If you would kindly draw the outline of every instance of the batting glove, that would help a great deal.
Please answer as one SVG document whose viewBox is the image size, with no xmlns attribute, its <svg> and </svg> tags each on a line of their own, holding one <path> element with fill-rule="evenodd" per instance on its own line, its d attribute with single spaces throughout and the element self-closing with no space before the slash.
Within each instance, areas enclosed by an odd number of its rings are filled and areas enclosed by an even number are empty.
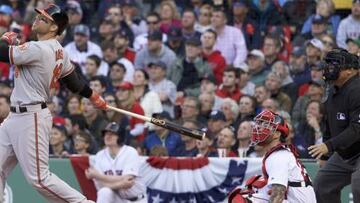
<svg viewBox="0 0 360 203">
<path fill-rule="evenodd" d="M 1 37 L 1 39 L 6 41 L 9 45 L 19 45 L 20 41 L 18 38 L 18 34 L 14 32 L 8 32 L 4 33 Z"/>
<path fill-rule="evenodd" d="M 102 110 L 106 110 L 107 108 L 107 104 L 105 100 L 98 94 L 94 91 L 93 92 L 90 98 L 89 98 L 93 105 L 97 108 Z"/>
</svg>

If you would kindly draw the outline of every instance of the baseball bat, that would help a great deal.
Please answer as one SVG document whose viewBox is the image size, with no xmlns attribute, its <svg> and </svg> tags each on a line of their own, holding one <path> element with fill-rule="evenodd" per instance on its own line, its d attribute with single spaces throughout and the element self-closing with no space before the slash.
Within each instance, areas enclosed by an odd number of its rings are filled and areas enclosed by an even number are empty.
<svg viewBox="0 0 360 203">
<path fill-rule="evenodd" d="M 159 119 L 151 117 L 144 116 L 118 108 L 108 105 L 107 104 L 107 108 L 114 111 L 133 117 L 137 118 L 144 121 L 149 122 L 153 124 L 179 133 L 183 135 L 189 136 L 196 139 L 201 140 L 206 137 L 206 133 L 200 130 L 195 130 L 186 128 L 180 125 L 163 119 Z"/>
</svg>

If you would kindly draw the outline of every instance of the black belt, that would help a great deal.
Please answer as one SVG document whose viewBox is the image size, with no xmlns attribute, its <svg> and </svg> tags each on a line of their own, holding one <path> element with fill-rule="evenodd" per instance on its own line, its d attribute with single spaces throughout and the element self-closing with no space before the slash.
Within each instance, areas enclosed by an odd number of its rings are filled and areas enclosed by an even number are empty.
<svg viewBox="0 0 360 203">
<path fill-rule="evenodd" d="M 136 197 L 126 199 L 132 202 L 140 200 L 144 198 L 145 197 L 143 194 Z"/>
<path fill-rule="evenodd" d="M 28 110 L 26 106 L 19 106 L 19 113 L 29 112 L 28 111 Z M 10 111 L 16 113 L 17 113 L 16 107 L 14 106 L 10 106 Z M 47 104 L 44 102 L 42 103 L 41 104 L 41 109 L 43 109 L 47 108 Z"/>
<path fill-rule="evenodd" d="M 289 181 L 288 184 L 289 187 L 303 187 L 312 186 L 312 184 L 310 180 L 306 180 L 306 181 L 297 182 L 293 182 Z"/>
</svg>

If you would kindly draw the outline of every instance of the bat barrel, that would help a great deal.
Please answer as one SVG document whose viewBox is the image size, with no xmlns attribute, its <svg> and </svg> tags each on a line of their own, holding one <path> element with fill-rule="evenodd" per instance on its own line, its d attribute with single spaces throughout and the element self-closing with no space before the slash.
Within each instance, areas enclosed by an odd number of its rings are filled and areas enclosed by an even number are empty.
<svg viewBox="0 0 360 203">
<path fill-rule="evenodd" d="M 182 126 L 178 124 L 161 119 L 151 118 L 151 123 L 152 123 L 159 126 L 179 133 L 183 135 L 189 136 L 196 139 L 201 140 L 206 136 L 206 133 L 200 130 L 189 129 Z"/>
</svg>

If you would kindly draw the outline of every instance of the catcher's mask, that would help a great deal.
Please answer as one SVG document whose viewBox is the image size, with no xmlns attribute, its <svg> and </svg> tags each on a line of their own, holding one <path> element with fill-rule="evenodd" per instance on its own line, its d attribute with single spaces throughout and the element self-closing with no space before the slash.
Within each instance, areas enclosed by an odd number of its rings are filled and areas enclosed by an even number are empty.
<svg viewBox="0 0 360 203">
<path fill-rule="evenodd" d="M 327 53 L 325 57 L 321 63 L 321 67 L 323 71 L 323 79 L 326 81 L 334 81 L 338 79 L 341 70 L 350 69 L 358 69 L 360 65 L 359 64 L 359 59 L 357 56 L 350 53 L 346 50 L 344 49 L 336 48 Z"/>
<path fill-rule="evenodd" d="M 289 129 L 286 123 L 283 118 L 279 115 L 273 112 L 268 110 L 264 110 L 258 115 L 254 118 L 254 122 L 255 122 L 252 127 L 252 131 L 251 144 L 254 145 L 262 145 L 265 140 L 272 135 L 277 131 L 281 132 L 281 136 L 285 138 L 287 137 L 289 133 Z"/>
</svg>

